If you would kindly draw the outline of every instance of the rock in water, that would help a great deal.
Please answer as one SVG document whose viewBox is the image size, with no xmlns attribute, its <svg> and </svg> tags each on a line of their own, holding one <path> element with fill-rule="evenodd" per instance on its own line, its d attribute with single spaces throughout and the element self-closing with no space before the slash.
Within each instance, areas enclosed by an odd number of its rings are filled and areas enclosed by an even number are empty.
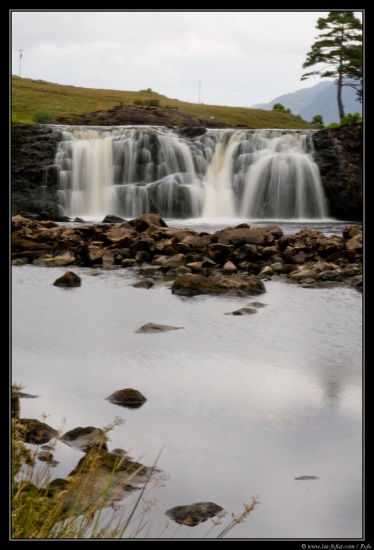
<svg viewBox="0 0 374 550">
<path fill-rule="evenodd" d="M 69 288 L 67 287 L 77 287 L 81 285 L 81 281 L 80 277 L 73 272 L 68 271 L 53 283 L 54 286 Z"/>
<path fill-rule="evenodd" d="M 211 502 L 201 502 L 189 505 L 177 506 L 165 512 L 165 514 L 178 523 L 190 526 L 195 526 L 218 514 L 223 511 L 223 508 L 216 504 Z"/>
<path fill-rule="evenodd" d="M 106 398 L 108 400 L 115 404 L 124 406 L 132 408 L 136 408 L 141 406 L 147 399 L 137 390 L 130 388 L 119 390 L 115 392 Z"/>
<path fill-rule="evenodd" d="M 147 323 L 134 332 L 137 333 L 149 333 L 162 332 L 180 329 L 185 328 L 183 327 L 177 327 L 165 325 L 151 323 Z"/>
</svg>

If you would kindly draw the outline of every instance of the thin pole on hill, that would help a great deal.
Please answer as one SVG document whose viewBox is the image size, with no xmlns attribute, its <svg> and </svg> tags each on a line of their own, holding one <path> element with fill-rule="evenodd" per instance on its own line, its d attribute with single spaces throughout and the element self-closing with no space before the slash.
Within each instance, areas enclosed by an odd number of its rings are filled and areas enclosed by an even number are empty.
<svg viewBox="0 0 374 550">
<path fill-rule="evenodd" d="M 21 50 L 20 48 L 19 53 L 20 51 L 19 56 L 19 77 L 21 77 L 21 61 L 23 56 L 22 52 L 22 48 Z"/>
</svg>

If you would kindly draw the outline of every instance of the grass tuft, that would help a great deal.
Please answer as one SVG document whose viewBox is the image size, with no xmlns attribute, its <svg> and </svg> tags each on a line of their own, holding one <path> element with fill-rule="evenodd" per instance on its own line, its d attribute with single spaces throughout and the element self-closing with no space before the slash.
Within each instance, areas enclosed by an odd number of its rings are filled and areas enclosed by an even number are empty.
<svg viewBox="0 0 374 550">
<path fill-rule="evenodd" d="M 37 457 L 40 446 L 25 444 L 25 427 L 20 421 L 17 414 L 12 415 L 11 452 L 11 540 L 48 539 L 97 539 L 174 538 L 182 526 L 172 526 L 172 536 L 166 536 L 170 531 L 170 526 L 167 520 L 154 525 L 154 520 L 157 509 L 157 502 L 145 498 L 148 492 L 152 490 L 151 481 L 154 475 L 159 473 L 156 467 L 162 451 L 158 455 L 152 467 L 148 468 L 137 462 L 130 461 L 127 455 L 118 456 L 106 451 L 104 446 L 109 432 L 124 421 L 118 417 L 109 425 L 104 428 L 102 442 L 91 448 L 81 459 L 68 477 L 52 479 L 52 470 L 47 462 L 38 463 Z M 244 512 L 237 517 L 233 516 L 230 522 L 219 534 L 216 538 L 223 538 L 238 524 L 245 520 L 258 504 L 257 497 L 252 499 L 252 503 L 245 506 Z M 12 388 L 12 399 L 16 397 L 24 387 L 14 384 Z M 213 523 L 206 536 L 222 522 L 223 512 Z M 127 488 L 140 490 L 131 496 L 131 491 L 126 492 Z M 43 421 L 48 417 L 44 414 Z"/>
</svg>

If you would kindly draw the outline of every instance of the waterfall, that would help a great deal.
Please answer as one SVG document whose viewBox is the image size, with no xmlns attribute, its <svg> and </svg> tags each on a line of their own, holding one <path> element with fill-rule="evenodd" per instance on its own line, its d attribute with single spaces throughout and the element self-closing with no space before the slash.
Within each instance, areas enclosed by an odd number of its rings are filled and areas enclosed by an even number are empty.
<svg viewBox="0 0 374 550">
<path fill-rule="evenodd" d="M 327 210 L 318 167 L 313 159 L 312 131 L 258 130 L 207 130 L 203 135 L 187 138 L 179 135 L 178 130 L 162 127 L 127 127 L 56 127 L 61 136 L 55 159 L 59 176 L 58 202 L 61 215 L 98 220 L 109 213 L 130 219 L 150 212 L 158 213 L 165 218 L 217 217 L 259 219 L 327 219 Z"/>
</svg>

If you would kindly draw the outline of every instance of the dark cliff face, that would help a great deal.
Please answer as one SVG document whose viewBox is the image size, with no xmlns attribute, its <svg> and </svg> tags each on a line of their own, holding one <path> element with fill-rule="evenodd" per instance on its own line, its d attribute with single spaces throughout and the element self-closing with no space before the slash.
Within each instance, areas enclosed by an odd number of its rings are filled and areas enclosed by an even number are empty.
<svg viewBox="0 0 374 550">
<path fill-rule="evenodd" d="M 328 202 L 329 216 L 335 218 L 344 220 L 363 221 L 363 134 L 362 123 L 358 124 L 347 125 L 315 132 L 313 139 L 315 149 L 314 158 L 319 168 L 325 195 Z"/>
<path fill-rule="evenodd" d="M 57 221 L 61 219 L 58 210 L 56 197 L 58 188 L 57 171 L 54 165 L 57 143 L 60 139 L 60 133 L 57 129 L 47 125 L 35 125 L 13 124 L 11 139 L 11 196 L 12 216 L 17 214 L 42 220 L 48 219 Z M 314 157 L 319 167 L 325 194 L 328 202 L 329 216 L 340 220 L 363 221 L 363 147 L 362 124 L 355 124 L 314 132 L 313 137 L 315 151 Z M 178 132 L 183 136 L 183 128 L 178 128 Z M 198 129 L 186 127 L 189 131 Z"/>
<path fill-rule="evenodd" d="M 57 183 L 57 173 L 54 167 L 56 150 L 56 145 L 60 138 L 60 134 L 48 126 L 42 125 L 12 124 L 11 143 L 11 197 L 12 215 L 19 214 L 39 219 L 59 220 L 56 199 Z"/>
</svg>

